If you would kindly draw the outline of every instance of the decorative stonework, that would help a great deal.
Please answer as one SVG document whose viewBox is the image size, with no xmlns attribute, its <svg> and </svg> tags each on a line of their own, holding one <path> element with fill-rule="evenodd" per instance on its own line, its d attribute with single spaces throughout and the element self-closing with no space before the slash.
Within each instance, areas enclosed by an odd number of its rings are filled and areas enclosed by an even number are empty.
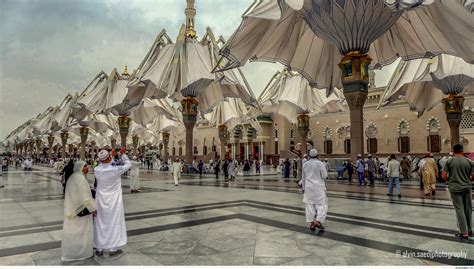
<svg viewBox="0 0 474 269">
<path fill-rule="evenodd" d="M 430 135 L 431 134 L 438 134 L 439 130 L 441 129 L 440 120 L 435 116 L 431 116 L 426 122 L 426 128 Z"/>
<path fill-rule="evenodd" d="M 325 141 L 330 140 L 331 140 L 333 133 L 332 128 L 328 126 L 326 126 L 324 130 L 323 135 Z"/>
<path fill-rule="evenodd" d="M 397 126 L 397 132 L 398 132 L 400 137 L 407 136 L 410 131 L 410 125 L 408 121 L 402 118 L 398 123 Z"/>
<path fill-rule="evenodd" d="M 365 133 L 368 138 L 376 138 L 378 131 L 376 124 L 374 122 L 370 122 L 368 126 L 366 128 Z"/>
<path fill-rule="evenodd" d="M 350 125 L 347 124 L 342 126 L 337 129 L 336 128 L 336 133 L 339 139 L 342 139 L 349 138 L 350 134 Z"/>
<path fill-rule="evenodd" d="M 467 138 L 463 137 L 460 138 L 460 143 L 463 147 L 467 147 L 469 144 L 469 140 Z"/>
</svg>

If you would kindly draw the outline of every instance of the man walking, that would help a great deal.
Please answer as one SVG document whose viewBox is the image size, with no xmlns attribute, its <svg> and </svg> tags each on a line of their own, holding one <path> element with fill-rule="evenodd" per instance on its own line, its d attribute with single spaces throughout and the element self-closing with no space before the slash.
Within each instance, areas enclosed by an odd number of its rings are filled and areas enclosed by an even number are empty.
<svg viewBox="0 0 474 269">
<path fill-rule="evenodd" d="M 425 196 L 428 196 L 435 195 L 436 183 L 436 179 L 438 175 L 438 168 L 436 163 L 434 159 L 432 158 L 430 153 L 426 153 L 425 155 L 423 168 L 422 166 L 421 171 L 423 179 L 424 192 Z"/>
<path fill-rule="evenodd" d="M 370 183 L 369 186 L 374 187 L 375 185 L 375 177 L 377 169 L 376 164 L 370 153 L 368 156 L 367 167 L 368 165 L 368 174 Z"/>
<path fill-rule="evenodd" d="M 403 179 L 407 180 L 409 179 L 410 163 L 408 159 L 404 156 L 401 161 L 400 163 L 402 171 Z"/>
<path fill-rule="evenodd" d="M 306 221 L 310 224 L 310 228 L 313 232 L 316 228 L 324 230 L 323 222 L 324 224 L 328 209 L 328 201 L 326 193 L 325 182 L 324 180 L 327 178 L 327 172 L 323 163 L 317 159 L 317 149 L 310 149 L 310 159 L 303 164 L 302 173 L 302 189 L 304 192 L 303 202 L 305 203 Z"/>
<path fill-rule="evenodd" d="M 356 166 L 359 183 L 360 186 L 365 185 L 363 186 L 367 185 L 367 182 L 365 181 L 364 174 L 365 166 L 365 162 L 362 158 L 362 155 L 360 154 L 357 155 L 357 159 Z"/>
<path fill-rule="evenodd" d="M 127 243 L 127 237 L 122 196 L 121 175 L 128 171 L 132 167 L 131 162 L 125 153 L 125 147 L 119 151 L 124 165 L 111 166 L 112 157 L 107 150 L 101 150 L 98 155 L 99 159 L 101 163 L 93 170 L 97 181 L 96 196 L 97 212 L 97 216 L 94 222 L 94 246 L 96 249 L 96 255 L 102 256 L 104 250 L 109 249 L 109 256 L 114 256 L 123 252 L 119 248 Z"/>
<path fill-rule="evenodd" d="M 387 195 L 389 196 L 393 196 L 393 185 L 395 182 L 396 186 L 399 199 L 401 197 L 401 193 L 399 177 L 401 168 L 400 169 L 400 164 L 396 159 L 395 155 L 393 154 L 392 154 L 388 163 L 387 168 L 387 174 L 389 178 L 389 183 Z"/>
<path fill-rule="evenodd" d="M 173 164 L 172 168 L 172 172 L 175 186 L 178 186 L 179 184 L 180 177 L 181 175 L 182 165 L 179 159 L 180 158 L 176 158 Z"/>
<path fill-rule="evenodd" d="M 460 231 L 455 236 L 465 239 L 469 239 L 469 236 L 472 236 L 472 198 L 471 191 L 472 185 L 471 181 L 474 180 L 474 163 L 465 157 L 464 158 L 463 146 L 457 143 L 453 148 L 454 156 L 446 162 L 442 174 L 443 179 L 448 182 L 448 187 L 455 210 Z"/>
</svg>

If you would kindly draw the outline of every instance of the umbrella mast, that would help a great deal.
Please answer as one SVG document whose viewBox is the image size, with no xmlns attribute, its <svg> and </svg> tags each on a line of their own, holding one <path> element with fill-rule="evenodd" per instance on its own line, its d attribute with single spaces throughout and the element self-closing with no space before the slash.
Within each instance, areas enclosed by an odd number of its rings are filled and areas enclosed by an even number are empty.
<svg viewBox="0 0 474 269">
<path fill-rule="evenodd" d="M 183 123 L 184 121 L 186 136 L 186 154 L 185 158 L 186 164 L 192 164 L 193 160 L 193 129 L 195 125 L 197 117 L 198 111 L 198 105 L 199 103 L 195 96 L 188 95 L 181 101 L 182 107 Z M 194 18 L 196 14 L 196 10 L 194 6 L 195 0 L 186 0 L 187 4 L 185 11 L 186 20 L 185 29 L 185 38 L 184 43 L 189 42 L 196 39 L 196 33 L 194 29 Z"/>
</svg>

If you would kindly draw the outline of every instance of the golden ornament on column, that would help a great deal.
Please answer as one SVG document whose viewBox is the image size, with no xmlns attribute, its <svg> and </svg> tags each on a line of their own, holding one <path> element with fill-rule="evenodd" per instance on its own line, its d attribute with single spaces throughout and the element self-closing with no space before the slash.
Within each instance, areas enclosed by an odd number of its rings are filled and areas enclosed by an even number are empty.
<svg viewBox="0 0 474 269">
<path fill-rule="evenodd" d="M 442 100 L 447 118 L 448 123 L 450 127 L 451 137 L 451 146 L 452 148 L 455 144 L 459 144 L 460 140 L 460 130 L 459 130 L 462 117 L 464 98 L 465 97 L 457 95 L 451 94 L 444 98 Z"/>
<path fill-rule="evenodd" d="M 121 139 L 121 147 L 127 148 L 126 147 L 126 140 L 128 135 L 130 123 L 131 118 L 130 120 L 129 116 L 125 115 L 122 115 L 118 117 L 118 121 L 119 131 Z"/>
<path fill-rule="evenodd" d="M 302 155 L 307 153 L 307 138 L 309 131 L 309 122 L 310 116 L 306 113 L 302 113 L 297 116 L 298 125 L 297 127 L 299 134 L 300 132 L 301 140 L 301 146 L 300 150 Z"/>
</svg>

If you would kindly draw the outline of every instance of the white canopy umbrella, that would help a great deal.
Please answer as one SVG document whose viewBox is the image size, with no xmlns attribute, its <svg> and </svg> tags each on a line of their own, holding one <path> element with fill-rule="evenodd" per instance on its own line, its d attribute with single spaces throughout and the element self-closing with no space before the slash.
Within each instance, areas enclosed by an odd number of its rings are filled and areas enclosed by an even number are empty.
<svg viewBox="0 0 474 269">
<path fill-rule="evenodd" d="M 277 114 L 282 116 L 292 123 L 296 123 L 299 114 L 308 114 L 311 116 L 318 114 L 346 111 L 347 107 L 344 103 L 344 97 L 342 91 L 338 89 L 334 89 L 332 94 L 326 97 L 324 90 L 311 87 L 307 79 L 306 79 L 298 73 L 286 70 L 282 70 L 274 75 L 258 99 L 261 109 L 260 113 Z"/>
<path fill-rule="evenodd" d="M 237 70 L 215 73 L 211 73 L 217 62 L 221 39 L 217 41 L 210 27 L 206 29 L 206 34 L 199 40 L 194 29 L 194 18 L 196 13 L 193 0 L 188 0 L 185 12 L 186 16 L 186 24 L 181 26 L 175 43 L 174 44 L 164 31 L 159 34 L 152 47 L 134 74 L 134 78 L 129 85 L 129 93 L 125 99 L 133 103 L 146 97 L 155 98 L 169 97 L 176 101 L 181 101 L 183 118 L 187 134 L 186 139 L 186 163 L 192 163 L 193 142 L 192 131 L 196 122 L 198 112 L 208 111 L 220 101 L 227 97 L 239 97 L 247 104 L 256 104 L 256 100 L 241 72 Z"/>
<path fill-rule="evenodd" d="M 400 56 L 405 60 L 432 56 L 442 53 L 457 55 L 469 62 L 474 62 L 474 35 L 471 27 L 474 23 L 474 16 L 460 4 L 446 1 L 435 1 L 431 5 L 403 10 L 398 10 L 402 5 L 387 5 L 384 0 L 371 0 L 367 1 L 351 0 L 333 1 L 317 0 L 267 1 L 256 1 L 243 16 L 242 24 L 233 34 L 221 52 L 225 59 L 221 59 L 224 70 L 244 65 L 248 61 L 261 61 L 278 62 L 300 73 L 308 79 L 313 86 L 331 91 L 336 87 L 342 88 L 339 64 L 341 58 L 340 54 L 344 54 L 353 49 L 350 45 L 363 44 L 359 47 L 365 47 L 374 66 L 379 67 L 389 64 Z M 411 2 L 409 1 L 390 1 L 396 3 Z M 321 11 L 318 15 L 317 10 Z"/>
<path fill-rule="evenodd" d="M 91 90 L 78 100 L 75 106 L 88 111 L 90 113 L 100 113 L 104 114 L 112 112 L 118 115 L 122 114 L 122 108 L 123 100 L 127 93 L 128 76 L 123 76 L 118 73 L 116 68 L 114 68 L 108 77 L 103 71 L 98 76 L 100 80 L 96 87 Z"/>
<path fill-rule="evenodd" d="M 408 61 L 401 61 L 395 70 L 383 94 L 379 104 L 379 108 L 387 105 L 401 98 L 407 101 L 411 110 L 418 112 L 418 116 L 421 116 L 425 111 L 429 111 L 436 105 L 441 103 L 441 100 L 449 94 L 461 94 L 465 95 L 474 94 L 474 65 L 467 63 L 460 58 L 448 55 L 441 55 L 431 59 L 419 59 Z"/>
<path fill-rule="evenodd" d="M 380 67 L 391 63 L 400 57 L 405 60 L 420 58 L 427 58 L 444 53 L 461 57 L 470 63 L 474 63 L 474 35 L 473 31 L 474 15 L 458 1 L 393 0 L 389 1 L 381 0 L 282 0 L 278 1 L 256 1 L 243 16 L 243 20 L 240 26 L 234 33 L 221 52 L 223 57 L 217 70 L 224 70 L 241 66 L 249 60 L 279 62 L 292 70 L 297 71 L 307 78 L 312 86 L 327 89 L 329 94 L 335 87 L 342 88 L 350 109 L 351 129 L 351 157 L 354 161 L 359 153 L 364 155 L 363 106 L 367 97 L 368 73 L 369 65 Z"/>
<path fill-rule="evenodd" d="M 410 106 L 411 110 L 417 111 L 419 117 L 425 111 L 430 110 L 437 104 L 443 103 L 451 133 L 451 141 L 452 147 L 459 142 L 459 125 L 462 119 L 463 105 L 464 99 L 462 95 L 474 95 L 474 65 L 466 63 L 463 59 L 454 56 L 446 55 L 441 55 L 431 59 L 419 59 L 400 63 L 394 73 L 379 103 L 379 107 L 388 105 L 399 98 L 403 98 Z"/>
<path fill-rule="evenodd" d="M 203 118 L 211 125 L 218 126 L 222 125 L 226 125 L 228 130 L 231 131 L 238 125 L 250 124 L 254 128 L 258 130 L 262 131 L 260 125 L 249 115 L 249 111 L 243 101 L 239 98 L 227 98 L 219 102 L 210 112 L 203 115 Z"/>
<path fill-rule="evenodd" d="M 172 120 L 176 120 L 180 117 L 179 114 L 180 114 L 177 110 L 172 104 L 170 99 L 166 98 L 160 99 L 156 99 L 144 98 L 140 104 L 132 109 L 130 113 L 130 118 L 139 124 L 144 126 L 154 121 L 158 117 L 163 115 L 168 118 Z"/>
<path fill-rule="evenodd" d="M 209 27 L 205 36 L 200 40 L 187 38 L 184 25 L 182 24 L 176 43 L 173 43 L 163 30 L 156 39 L 150 50 L 136 71 L 132 80 L 129 85 L 129 92 L 126 98 L 131 104 L 135 104 L 146 97 L 153 98 L 163 98 L 168 96 L 179 102 L 186 96 L 196 97 L 199 103 L 199 109 L 203 111 L 208 110 L 226 97 L 240 97 L 247 103 L 255 103 L 255 98 L 240 71 L 233 71 L 212 74 L 212 70 L 217 63 L 219 44 Z"/>
<path fill-rule="evenodd" d="M 115 105 L 117 101 L 116 92 L 117 76 L 116 69 L 113 70 L 109 78 L 106 73 L 102 71 L 99 72 L 89 84 L 83 92 L 71 106 L 71 115 L 74 119 L 81 120 L 91 113 L 101 113 Z"/>
</svg>

